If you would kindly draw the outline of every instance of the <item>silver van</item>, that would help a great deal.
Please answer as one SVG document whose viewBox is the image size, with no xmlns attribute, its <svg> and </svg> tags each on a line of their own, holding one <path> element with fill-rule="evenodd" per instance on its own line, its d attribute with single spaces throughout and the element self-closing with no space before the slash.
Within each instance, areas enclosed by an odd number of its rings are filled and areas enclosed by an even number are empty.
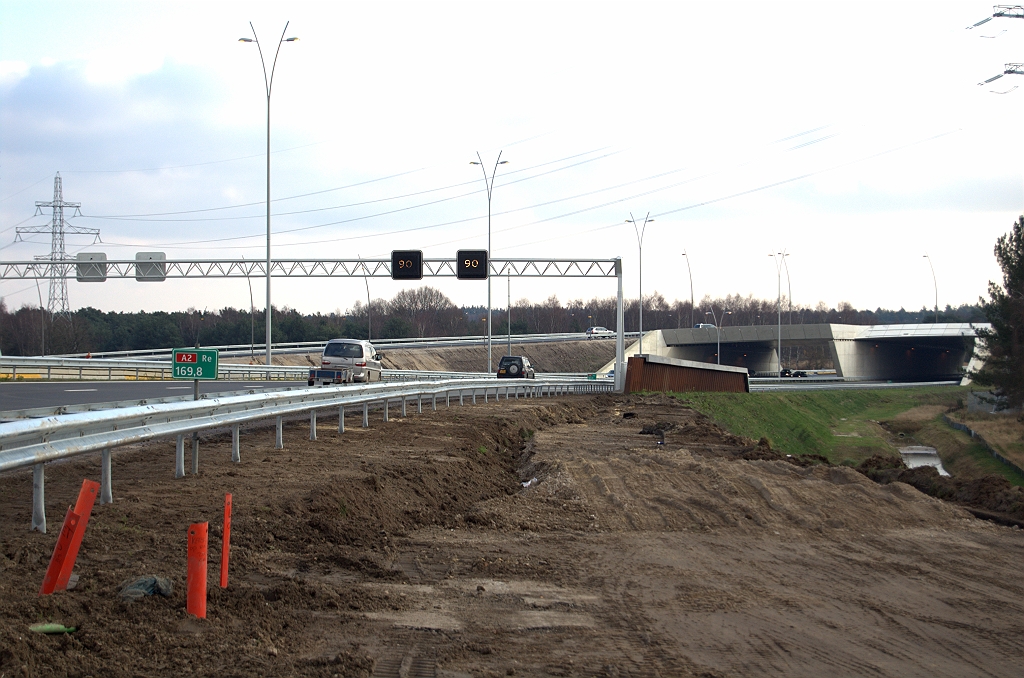
<svg viewBox="0 0 1024 678">
<path fill-rule="evenodd" d="M 384 355 L 377 353 L 370 341 L 351 339 L 335 339 L 329 341 L 325 347 L 321 361 L 321 368 L 326 369 L 351 368 L 353 381 L 364 382 L 381 381 L 382 369 L 380 360 Z"/>
</svg>

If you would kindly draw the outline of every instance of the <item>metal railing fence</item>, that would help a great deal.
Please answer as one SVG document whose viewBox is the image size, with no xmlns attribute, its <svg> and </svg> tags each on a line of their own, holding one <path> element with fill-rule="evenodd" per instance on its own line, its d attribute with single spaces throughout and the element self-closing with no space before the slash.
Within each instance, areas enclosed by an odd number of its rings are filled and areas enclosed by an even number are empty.
<svg viewBox="0 0 1024 678">
<path fill-rule="evenodd" d="M 15 380 L 19 378 L 72 379 L 129 379 L 144 380 L 170 379 L 173 365 L 168 361 L 119 359 L 91 359 L 85 358 L 0 356 L 0 376 Z M 217 376 L 242 380 L 306 380 L 310 366 L 248 365 L 219 362 Z"/>
<path fill-rule="evenodd" d="M 153 404 L 95 412 L 85 412 L 0 423 L 0 472 L 33 467 L 33 499 L 32 528 L 46 531 L 44 502 L 44 465 L 88 453 L 102 452 L 100 504 L 112 501 L 110 453 L 113 448 L 176 435 L 175 477 L 184 477 L 184 438 L 192 433 L 192 473 L 198 473 L 199 451 L 198 431 L 230 427 L 232 434 L 232 461 L 240 462 L 240 425 L 272 418 L 276 418 L 276 448 L 283 448 L 283 417 L 310 413 L 310 440 L 316 440 L 317 410 L 338 408 L 338 430 L 343 434 L 345 426 L 345 408 L 362 406 L 362 427 L 369 426 L 370 405 L 382 411 L 384 421 L 388 421 L 391 402 L 400 401 L 402 417 L 406 415 L 408 403 L 414 399 L 418 411 L 422 412 L 423 400 L 429 398 L 434 410 L 442 396 L 447 406 L 455 396 L 462 405 L 468 397 L 475 405 L 478 397 L 501 399 L 563 395 L 613 391 L 613 382 L 606 380 L 559 378 L 527 380 L 486 379 L 443 380 L 298 389 L 232 396 L 195 401 Z"/>
</svg>

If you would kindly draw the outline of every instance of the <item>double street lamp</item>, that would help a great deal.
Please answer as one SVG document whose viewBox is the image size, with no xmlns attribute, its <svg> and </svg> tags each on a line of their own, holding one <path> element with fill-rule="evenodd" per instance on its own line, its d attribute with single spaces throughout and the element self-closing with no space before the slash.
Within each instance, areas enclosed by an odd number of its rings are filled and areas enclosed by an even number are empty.
<svg viewBox="0 0 1024 678">
<path fill-rule="evenodd" d="M 651 217 L 649 211 L 640 225 L 630 212 L 630 219 L 626 219 L 626 223 L 631 223 L 634 227 L 638 241 L 639 259 L 639 264 L 638 268 L 639 274 L 638 280 L 639 288 L 639 299 L 640 303 L 639 308 L 639 354 L 643 355 L 643 340 L 642 315 L 643 307 L 642 284 L 642 243 L 647 223 L 651 223 L 655 220 Z"/>
<path fill-rule="evenodd" d="M 933 265 L 929 255 L 926 254 L 922 257 L 927 259 L 930 267 L 933 279 L 933 283 L 935 294 L 935 323 L 938 324 L 938 308 L 937 285 L 937 278 L 936 278 Z"/>
<path fill-rule="evenodd" d="M 507 164 L 508 161 L 501 161 L 501 155 L 503 151 L 499 151 L 498 157 L 489 180 L 479 152 L 477 152 L 478 161 L 471 161 L 470 164 L 479 165 L 484 175 L 488 204 L 488 239 L 487 248 L 488 268 L 490 267 L 491 249 L 491 207 L 494 179 L 498 165 Z M 488 270 L 487 282 L 488 290 L 487 313 L 487 334 L 488 372 L 493 372 L 492 357 L 492 318 L 491 295 L 491 277 Z"/>
<path fill-rule="evenodd" d="M 779 368 L 779 378 L 782 378 L 781 335 L 781 273 L 784 267 L 786 268 L 788 281 L 788 265 L 784 262 L 789 255 L 784 250 L 781 252 L 769 254 L 769 256 L 774 258 L 777 269 L 778 279 L 778 299 L 777 303 L 778 317 L 778 326 L 777 345 Z"/>
<path fill-rule="evenodd" d="M 710 312 L 705 312 L 705 316 L 711 315 L 716 328 L 716 333 L 717 349 L 716 347 L 717 364 L 721 365 L 720 344 L 720 330 L 717 319 L 712 308 Z M 724 323 L 726 316 L 733 313 L 730 311 L 724 311 L 722 322 Z"/>
<path fill-rule="evenodd" d="M 298 41 L 297 37 L 284 38 L 290 21 L 286 23 L 277 47 L 269 76 L 267 72 L 264 56 L 253 26 L 250 21 L 253 38 L 240 38 L 238 42 L 256 43 L 258 48 L 264 73 L 267 104 L 267 127 L 266 160 L 267 170 L 266 229 L 267 233 L 266 262 L 266 365 L 270 365 L 272 357 L 271 352 L 271 239 L 270 154 L 270 107 L 273 77 L 280 48 L 283 42 L 291 42 Z"/>
<path fill-rule="evenodd" d="M 691 301 L 691 315 L 690 326 L 693 327 L 694 323 L 694 299 L 692 277 L 692 272 L 690 266 L 690 262 L 688 254 L 685 250 L 682 254 L 686 261 L 687 265 L 690 283 Z"/>
</svg>

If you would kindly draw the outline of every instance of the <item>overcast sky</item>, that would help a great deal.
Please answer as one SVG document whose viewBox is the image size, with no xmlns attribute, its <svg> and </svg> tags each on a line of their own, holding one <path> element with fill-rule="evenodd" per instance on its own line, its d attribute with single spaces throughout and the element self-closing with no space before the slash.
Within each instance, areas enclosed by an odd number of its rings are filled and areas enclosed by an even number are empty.
<svg viewBox="0 0 1024 678">
<path fill-rule="evenodd" d="M 138 251 L 164 251 L 168 258 L 265 258 L 266 97 L 257 45 L 242 43 L 252 21 L 269 60 L 284 27 L 300 40 L 281 47 L 272 96 L 273 257 L 389 257 L 392 249 L 422 249 L 426 257 L 452 257 L 459 248 L 487 247 L 487 197 L 480 168 L 469 164 L 479 152 L 490 169 L 503 151 L 493 194 L 492 257 L 624 258 L 626 296 L 638 295 L 638 246 L 629 217 L 655 216 L 643 240 L 643 289 L 673 299 L 691 296 L 683 250 L 690 255 L 695 296 L 737 294 L 775 298 L 779 279 L 770 253 L 786 250 L 795 303 L 918 309 L 935 303 L 927 253 L 934 265 L 940 306 L 973 303 L 1000 274 L 992 253 L 995 238 L 1008 231 L 1024 204 L 1024 77 L 1011 75 L 979 87 L 1008 63 L 1024 61 L 1024 20 L 1002 18 L 965 31 L 993 11 L 986 2 L 609 2 L 238 2 L 1 2 L 0 7 L 0 260 L 28 260 L 51 249 L 46 234 L 15 243 L 15 227 L 46 224 L 50 214 L 34 217 L 34 202 L 52 199 L 54 173 L 62 173 L 65 200 L 83 203 L 74 225 L 100 229 L 102 245 L 82 236 L 68 236 L 67 252 L 105 252 L 110 259 L 133 259 Z M 130 311 L 249 306 L 246 280 L 69 283 L 71 306 Z M 362 279 L 273 280 L 274 304 L 307 312 L 344 310 L 366 294 Z M 512 298 L 614 296 L 615 281 L 512 280 Z M 432 279 L 457 304 L 485 304 L 486 283 Z M 0 292 L 9 307 L 39 304 L 35 283 L 4 280 Z M 388 280 L 370 280 L 373 297 L 390 297 L 403 286 Z M 254 304 L 264 307 L 264 282 L 253 280 Z M 494 283 L 495 306 L 505 306 L 505 281 Z"/>
</svg>

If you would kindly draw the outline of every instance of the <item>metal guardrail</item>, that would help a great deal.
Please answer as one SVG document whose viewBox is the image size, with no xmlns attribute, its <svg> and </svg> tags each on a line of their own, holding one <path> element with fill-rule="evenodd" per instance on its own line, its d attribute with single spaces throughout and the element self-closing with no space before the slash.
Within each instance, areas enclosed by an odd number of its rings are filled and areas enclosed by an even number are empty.
<svg viewBox="0 0 1024 678">
<path fill-rule="evenodd" d="M 169 361 L 118 359 L 0 356 L 0 376 L 6 375 L 17 380 L 19 369 L 23 376 L 29 374 L 42 376 L 45 371 L 46 378 L 76 378 L 80 380 L 86 377 L 114 379 L 115 373 L 121 378 L 148 379 L 163 379 L 171 377 L 172 365 Z M 277 380 L 306 380 L 310 366 L 246 365 L 220 362 L 218 366 L 218 375 L 245 380 L 259 379 L 268 381 Z"/>
<path fill-rule="evenodd" d="M 434 409 L 442 395 L 449 406 L 454 393 L 462 405 L 468 396 L 475 405 L 478 396 L 500 398 L 536 397 L 613 391 L 615 385 L 607 380 L 557 378 L 528 380 L 471 379 L 311 388 L 138 406 L 97 412 L 85 412 L 0 423 L 0 472 L 33 466 L 33 505 L 32 528 L 45 532 L 46 524 L 44 505 L 44 464 L 91 452 L 102 452 L 100 504 L 112 502 L 110 453 L 112 448 L 177 435 L 175 477 L 184 477 L 184 436 L 203 430 L 230 427 L 232 431 L 232 461 L 240 462 L 240 425 L 276 417 L 276 448 L 283 448 L 283 417 L 310 412 L 310 440 L 316 440 L 316 414 L 318 410 L 338 407 L 338 432 L 344 432 L 346 407 L 362 405 L 362 426 L 368 427 L 370 404 L 380 407 L 387 422 L 391 401 L 400 400 L 403 417 L 410 399 L 415 399 L 418 411 L 422 411 L 423 398 L 430 398 Z M 192 472 L 198 473 L 198 437 L 193 435 Z"/>
</svg>

